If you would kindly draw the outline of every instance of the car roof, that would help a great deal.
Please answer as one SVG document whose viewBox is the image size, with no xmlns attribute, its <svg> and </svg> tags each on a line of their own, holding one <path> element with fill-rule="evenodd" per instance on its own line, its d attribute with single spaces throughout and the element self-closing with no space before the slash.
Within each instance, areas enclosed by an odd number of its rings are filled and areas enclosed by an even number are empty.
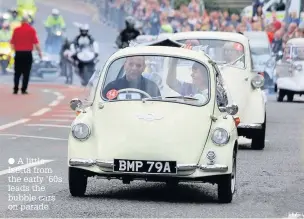
<svg viewBox="0 0 304 219">
<path fill-rule="evenodd" d="M 264 47 L 268 47 L 270 43 L 266 32 L 262 31 L 246 31 L 245 33 L 244 31 L 244 36 L 245 36 L 249 39 L 249 43 L 251 46 L 255 46 L 259 47 L 263 46 Z"/>
<path fill-rule="evenodd" d="M 304 38 L 295 38 L 291 39 L 287 41 L 287 45 L 288 45 L 291 46 L 289 45 L 298 46 L 304 46 Z"/>
<path fill-rule="evenodd" d="M 221 40 L 225 40 L 229 39 L 229 40 L 237 42 L 243 44 L 248 44 L 248 38 L 243 35 L 238 33 L 224 32 L 204 31 L 195 31 L 191 32 L 184 32 L 176 33 L 169 37 L 169 38 L 173 40 L 192 39 L 203 39 L 205 38 L 210 39 Z"/>
<path fill-rule="evenodd" d="M 145 55 L 170 56 L 181 57 L 187 59 L 196 60 L 205 63 L 210 63 L 208 62 L 212 60 L 203 52 L 199 53 L 197 51 L 193 51 L 188 49 L 175 47 L 159 46 L 138 46 L 134 47 L 129 47 L 122 49 L 119 50 L 112 55 L 109 59 L 110 63 L 111 62 L 116 59 L 121 58 L 128 56 Z"/>
</svg>

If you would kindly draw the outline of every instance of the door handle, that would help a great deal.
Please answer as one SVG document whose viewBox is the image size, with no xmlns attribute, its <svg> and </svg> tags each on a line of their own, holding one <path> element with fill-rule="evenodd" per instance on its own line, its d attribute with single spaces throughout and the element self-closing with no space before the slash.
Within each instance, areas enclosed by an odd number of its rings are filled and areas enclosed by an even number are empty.
<svg viewBox="0 0 304 219">
<path fill-rule="evenodd" d="M 245 81 L 248 81 L 249 79 L 249 77 L 244 78 Z"/>
</svg>

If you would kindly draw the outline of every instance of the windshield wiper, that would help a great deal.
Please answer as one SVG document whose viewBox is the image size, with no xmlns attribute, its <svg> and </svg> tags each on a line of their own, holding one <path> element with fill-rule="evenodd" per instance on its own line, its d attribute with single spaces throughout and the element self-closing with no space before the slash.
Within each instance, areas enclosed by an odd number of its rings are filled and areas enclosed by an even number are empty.
<svg viewBox="0 0 304 219">
<path fill-rule="evenodd" d="M 162 98 L 165 99 L 176 99 L 191 100 L 200 100 L 198 99 L 193 97 L 185 96 L 169 96 L 167 97 Z"/>
</svg>

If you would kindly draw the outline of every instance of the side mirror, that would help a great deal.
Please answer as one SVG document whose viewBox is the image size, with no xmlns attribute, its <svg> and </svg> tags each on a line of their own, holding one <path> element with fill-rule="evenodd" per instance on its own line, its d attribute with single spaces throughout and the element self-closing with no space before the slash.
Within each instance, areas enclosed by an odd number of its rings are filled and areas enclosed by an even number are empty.
<svg viewBox="0 0 304 219">
<path fill-rule="evenodd" d="M 238 112 L 238 106 L 235 104 L 231 104 L 233 105 L 227 105 L 226 108 L 226 112 L 230 115 L 236 115 Z"/>
<path fill-rule="evenodd" d="M 74 111 L 78 110 L 76 109 L 81 109 L 83 105 L 81 100 L 77 99 L 79 98 L 75 98 L 71 100 L 70 103 L 70 108 Z"/>
</svg>

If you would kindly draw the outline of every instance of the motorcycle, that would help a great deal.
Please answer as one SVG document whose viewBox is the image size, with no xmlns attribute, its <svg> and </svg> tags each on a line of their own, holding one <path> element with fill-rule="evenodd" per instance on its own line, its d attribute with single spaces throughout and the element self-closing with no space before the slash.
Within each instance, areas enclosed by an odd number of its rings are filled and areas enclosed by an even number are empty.
<svg viewBox="0 0 304 219">
<path fill-rule="evenodd" d="M 54 54 L 59 54 L 62 46 L 63 40 L 63 30 L 60 26 L 56 25 L 56 26 L 50 28 L 50 30 L 49 30 L 45 45 L 45 50 L 47 53 Z"/>
<path fill-rule="evenodd" d="M 44 75 L 49 75 L 56 76 L 56 79 L 58 75 L 59 77 L 58 71 L 59 73 L 59 63 L 58 59 L 55 58 L 57 57 L 52 57 L 52 56 L 48 54 L 44 54 L 42 59 L 39 58 L 38 54 L 34 53 L 33 57 L 34 61 L 32 67 L 32 76 L 37 77 L 42 79 L 46 76 Z"/>
<path fill-rule="evenodd" d="M 14 52 L 11 47 L 9 42 L 0 42 L 0 64 L 3 74 L 7 74 L 7 71 L 10 71 L 14 62 Z"/>
<path fill-rule="evenodd" d="M 95 71 L 96 64 L 98 61 L 93 50 L 89 47 L 88 46 L 80 49 L 78 53 L 77 51 L 76 57 L 78 61 L 78 63 L 77 64 L 82 66 L 82 72 L 79 71 L 79 68 L 76 68 L 76 72 L 79 76 L 81 79 L 81 84 L 84 86 L 86 86 L 91 78 Z"/>
</svg>

